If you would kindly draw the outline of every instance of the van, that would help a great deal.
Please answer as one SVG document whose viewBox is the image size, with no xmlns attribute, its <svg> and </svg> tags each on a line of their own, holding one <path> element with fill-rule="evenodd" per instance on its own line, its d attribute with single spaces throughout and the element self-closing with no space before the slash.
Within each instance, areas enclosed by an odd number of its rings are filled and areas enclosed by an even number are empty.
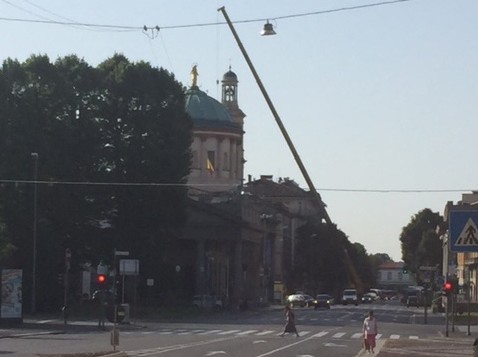
<svg viewBox="0 0 478 357">
<path fill-rule="evenodd" d="M 343 291 L 342 298 L 342 304 L 345 305 L 350 304 L 354 304 L 356 307 L 358 304 L 358 297 L 357 290 L 355 289 L 346 289 Z"/>
</svg>

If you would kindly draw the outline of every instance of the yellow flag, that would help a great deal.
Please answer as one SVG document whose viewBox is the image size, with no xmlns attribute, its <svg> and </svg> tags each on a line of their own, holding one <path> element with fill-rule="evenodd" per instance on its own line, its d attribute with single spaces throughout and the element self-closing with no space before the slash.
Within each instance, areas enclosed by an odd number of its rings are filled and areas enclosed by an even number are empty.
<svg viewBox="0 0 478 357">
<path fill-rule="evenodd" d="M 214 173 L 215 171 L 214 167 L 212 163 L 209 159 L 208 157 L 207 162 L 207 170 L 208 170 L 210 174 Z"/>
</svg>

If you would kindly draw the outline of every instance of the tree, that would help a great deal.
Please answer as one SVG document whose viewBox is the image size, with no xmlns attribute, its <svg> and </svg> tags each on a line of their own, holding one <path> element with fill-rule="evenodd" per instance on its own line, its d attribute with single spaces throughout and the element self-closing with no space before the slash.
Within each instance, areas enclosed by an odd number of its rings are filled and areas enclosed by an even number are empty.
<svg viewBox="0 0 478 357">
<path fill-rule="evenodd" d="M 157 274 L 157 264 L 161 259 L 162 248 L 172 245 L 178 229 L 185 222 L 186 189 L 182 186 L 186 183 L 190 165 L 191 123 L 184 109 L 184 98 L 183 89 L 167 71 L 154 69 L 147 63 L 132 64 L 123 55 L 116 55 L 99 66 L 104 94 L 107 99 L 98 103 L 98 107 L 101 118 L 103 149 L 101 157 L 101 168 L 105 181 L 120 183 L 139 183 L 145 185 L 136 187 L 112 186 L 108 193 L 113 208 L 111 222 L 115 232 L 115 247 L 132 251 L 146 263 L 145 269 L 151 277 Z M 177 186 L 169 185 L 176 182 Z"/>
<path fill-rule="evenodd" d="M 297 259 L 294 269 L 294 282 L 297 286 L 301 286 L 310 291 L 328 292 L 338 296 L 344 288 L 354 286 L 360 290 L 373 285 L 376 278 L 364 246 L 358 243 L 352 244 L 346 235 L 334 225 L 321 224 L 317 225 L 310 223 L 298 229 L 298 240 L 296 252 Z"/>
<path fill-rule="evenodd" d="M 436 232 L 436 227 L 443 222 L 443 217 L 427 208 L 414 215 L 408 225 L 403 228 L 400 237 L 402 252 L 402 259 L 411 272 L 417 274 L 420 266 L 425 265 L 440 266 L 442 263 L 442 257 L 441 242 L 439 237 Z"/>
<path fill-rule="evenodd" d="M 139 257 L 148 257 L 151 262 L 160 259 L 160 245 L 170 241 L 185 219 L 186 182 L 190 161 L 191 122 L 185 112 L 182 87 L 167 70 L 154 68 L 145 62 L 131 63 L 122 55 L 116 55 L 95 68 L 74 56 L 60 58 L 53 64 L 47 56 L 33 56 L 23 63 L 9 59 L 4 62 L 0 75 L 0 178 L 12 180 L 0 185 L 0 221 L 5 223 L 0 232 L 1 264 L 24 269 L 25 297 L 29 298 L 29 287 L 32 257 L 33 166 L 30 153 L 38 153 L 38 240 L 38 270 L 40 296 L 36 297 L 39 306 L 57 306 L 58 301 L 53 301 L 52 286 L 49 278 L 63 269 L 64 248 L 72 249 L 73 268 L 88 260 L 96 265 L 100 259 L 111 260 L 113 248 L 131 249 Z"/>
</svg>

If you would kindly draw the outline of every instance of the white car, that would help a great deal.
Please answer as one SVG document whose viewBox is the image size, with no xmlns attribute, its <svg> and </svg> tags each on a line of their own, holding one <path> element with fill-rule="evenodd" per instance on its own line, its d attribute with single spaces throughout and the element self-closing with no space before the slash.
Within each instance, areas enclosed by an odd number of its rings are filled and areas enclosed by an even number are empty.
<svg viewBox="0 0 478 357">
<path fill-rule="evenodd" d="M 288 296 L 287 300 L 288 304 L 292 307 L 296 306 L 305 307 L 313 306 L 314 299 L 309 295 L 305 294 L 293 294 Z"/>
</svg>

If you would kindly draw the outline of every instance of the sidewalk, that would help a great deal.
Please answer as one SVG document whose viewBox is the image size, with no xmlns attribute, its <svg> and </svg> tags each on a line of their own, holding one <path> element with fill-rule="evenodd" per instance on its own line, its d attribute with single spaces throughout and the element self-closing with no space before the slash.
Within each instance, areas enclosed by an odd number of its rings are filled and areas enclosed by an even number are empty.
<svg viewBox="0 0 478 357">
<path fill-rule="evenodd" d="M 473 356 L 473 344 L 475 337 L 467 337 L 466 338 L 460 337 L 445 337 L 438 339 L 403 340 L 386 340 L 384 344 L 380 349 L 376 355 L 382 357 L 424 356 L 447 357 L 469 357 Z M 366 356 L 368 354 L 362 354 L 362 356 Z"/>
<path fill-rule="evenodd" d="M 18 338 L 27 336 L 61 334 L 79 331 L 97 331 L 100 329 L 97 321 L 91 320 L 85 320 L 67 321 L 66 325 L 62 319 L 43 319 L 23 318 L 23 324 L 6 326 L 0 325 L 0 339 L 5 338 Z M 117 324 L 118 328 L 124 331 L 145 328 L 143 324 L 132 324 Z M 107 322 L 106 321 L 104 329 L 106 331 L 110 331 L 113 327 L 113 323 Z"/>
<path fill-rule="evenodd" d="M 441 337 L 413 339 L 381 339 L 377 340 L 377 344 L 373 355 L 362 349 L 355 357 L 371 356 L 388 357 L 401 357 L 405 356 L 410 357 L 472 357 L 474 352 L 474 345 L 475 339 L 478 339 L 478 326 L 470 326 L 470 336 L 467 335 L 468 330 L 468 326 L 455 326 L 455 331 L 449 330 L 449 337 L 445 337 L 445 335 L 440 333 Z"/>
</svg>

